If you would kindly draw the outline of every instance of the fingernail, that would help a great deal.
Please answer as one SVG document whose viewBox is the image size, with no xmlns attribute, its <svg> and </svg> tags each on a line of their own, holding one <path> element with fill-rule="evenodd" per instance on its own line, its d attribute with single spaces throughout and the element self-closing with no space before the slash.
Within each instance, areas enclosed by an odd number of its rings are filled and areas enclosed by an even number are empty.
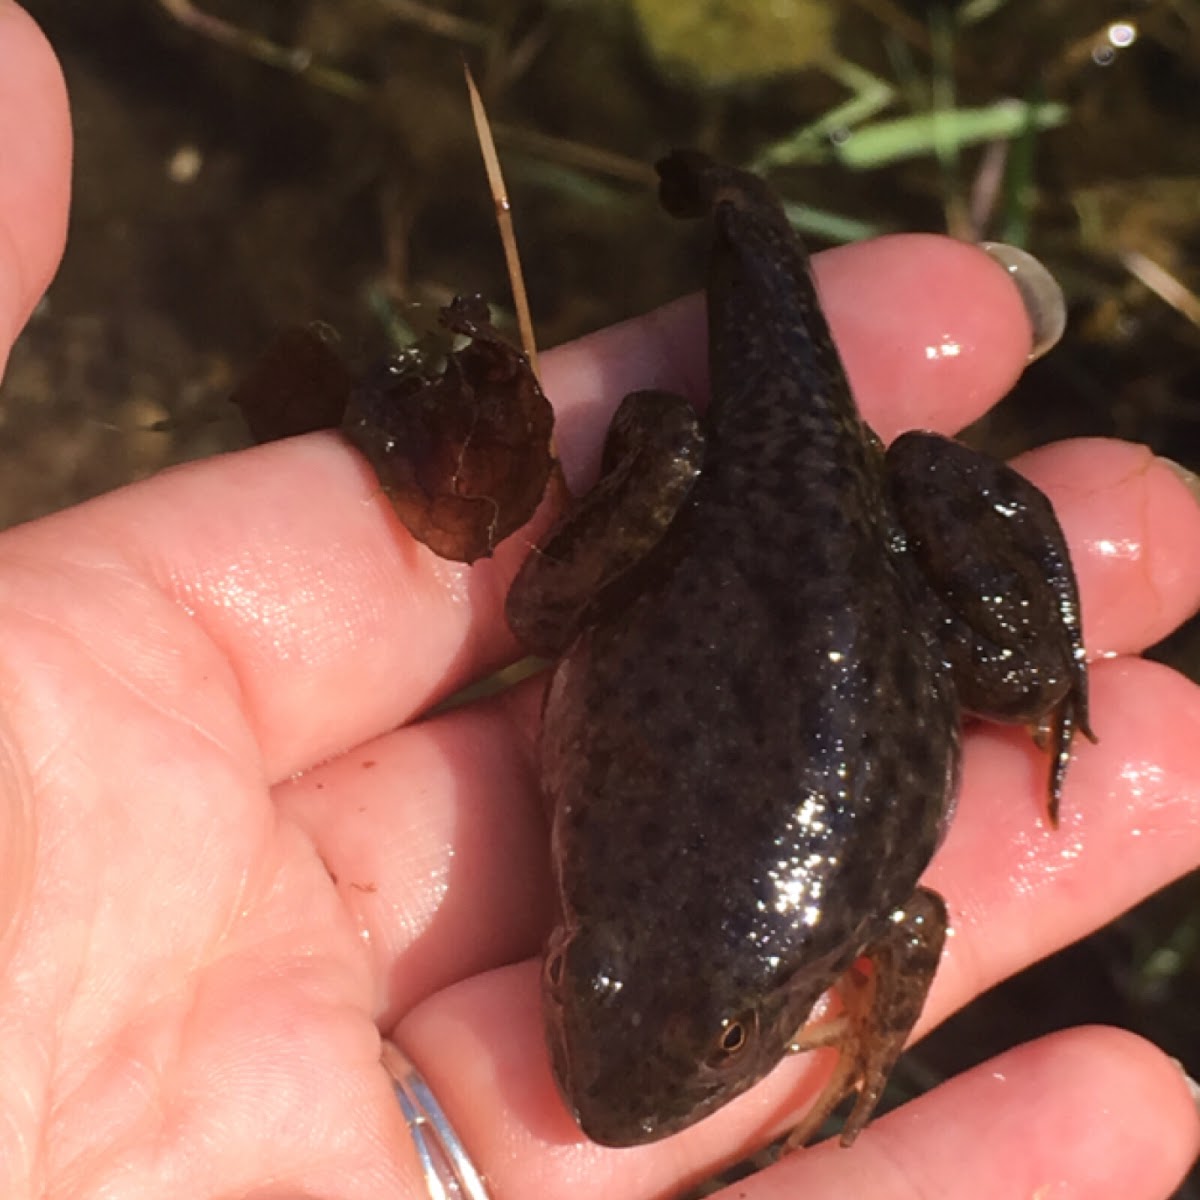
<svg viewBox="0 0 1200 1200">
<path fill-rule="evenodd" d="M 1171 1060 L 1180 1072 L 1191 1095 L 1192 1099 L 1198 1110 L 1200 1110 L 1200 1085 L 1190 1076 L 1182 1063 L 1178 1059 L 1172 1058 Z"/>
<path fill-rule="evenodd" d="M 983 241 L 979 246 L 1007 272 L 1020 293 L 1033 330 L 1033 342 L 1029 357 L 1030 363 L 1041 357 L 1061 340 L 1066 322 L 1066 303 L 1061 287 L 1044 265 L 1026 251 L 1005 243 Z"/>
<path fill-rule="evenodd" d="M 1194 498 L 1198 505 L 1200 505 L 1200 476 L 1176 462 L 1164 456 L 1158 456 L 1160 461 L 1175 473 Z"/>
</svg>

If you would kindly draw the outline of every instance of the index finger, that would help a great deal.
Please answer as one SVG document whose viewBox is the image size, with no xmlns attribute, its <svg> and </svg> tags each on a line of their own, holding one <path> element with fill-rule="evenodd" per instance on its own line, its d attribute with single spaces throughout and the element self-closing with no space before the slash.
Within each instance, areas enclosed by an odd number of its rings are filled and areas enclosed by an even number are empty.
<svg viewBox="0 0 1200 1200">
<path fill-rule="evenodd" d="M 393 515 L 365 464 L 335 435 L 313 435 L 177 470 L 15 532 L 25 563 L 40 561 L 80 622 L 117 562 L 185 608 L 228 662 L 270 778 L 277 780 L 392 728 L 470 680 L 519 654 L 503 619 L 503 597 L 529 541 L 518 533 L 491 560 L 467 567 L 442 560 L 412 541 Z M 817 267 L 822 293 L 868 419 L 887 432 L 899 422 L 948 427 L 968 421 L 1006 390 L 1025 362 L 1031 334 L 1019 298 L 1001 268 L 975 249 L 942 238 L 902 237 L 822 255 Z M 560 444 L 569 472 L 585 472 L 611 410 L 629 387 L 694 385 L 703 354 L 695 302 L 684 302 L 561 349 L 545 358 L 545 388 L 564 416 Z M 62 581 L 63 547 L 71 547 L 72 580 Z"/>
</svg>

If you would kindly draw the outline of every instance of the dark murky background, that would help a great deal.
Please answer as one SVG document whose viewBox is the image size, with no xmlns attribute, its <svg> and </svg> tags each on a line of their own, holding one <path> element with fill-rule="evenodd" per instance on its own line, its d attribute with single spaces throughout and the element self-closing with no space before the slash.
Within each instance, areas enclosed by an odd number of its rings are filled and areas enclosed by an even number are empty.
<svg viewBox="0 0 1200 1200">
<path fill-rule="evenodd" d="M 895 89 L 891 105 L 844 137 L 810 139 L 804 159 L 772 171 L 776 186 L 832 238 L 893 229 L 941 230 L 1027 243 L 1064 283 L 1072 307 L 1068 336 L 974 434 L 1002 454 L 1065 435 L 1100 434 L 1137 439 L 1200 471 L 1200 121 L 1200 5 L 1194 0 L 1114 4 L 1083 0 L 977 0 L 947 7 L 889 0 L 681 3 L 676 0 L 446 0 L 214 0 L 206 11 L 253 35 L 308 54 L 309 72 L 293 75 L 176 21 L 183 0 L 28 0 L 64 60 L 75 113 L 77 151 L 71 240 L 60 275 L 15 350 L 0 396 L 0 527 L 34 517 L 183 460 L 244 446 L 247 437 L 225 400 L 239 372 L 279 327 L 320 318 L 338 329 L 350 354 L 382 353 L 407 304 L 477 289 L 503 304 L 508 293 L 488 193 L 463 94 L 461 59 L 471 62 L 497 124 L 541 346 L 549 345 L 653 306 L 697 285 L 696 244 L 657 215 L 646 166 L 669 145 L 698 144 L 729 160 L 753 162 L 841 104 L 868 71 Z M 1016 1042 L 1077 1022 L 1111 1022 L 1145 1033 L 1200 1074 L 1200 880 L 1194 875 L 1091 938 L 988 994 L 909 1054 L 894 1090 L 897 1101 Z M 1004 97 L 1045 106 L 1046 131 L 1027 116 L 1007 117 L 1014 140 L 956 147 L 964 110 L 988 108 Z M 846 161 L 892 120 L 939 110 L 941 135 L 932 144 L 901 128 L 890 163 Z M 1196 623 L 1161 652 L 1197 678 Z M 1200 1198 L 1196 1179 L 1178 1196 Z"/>
</svg>

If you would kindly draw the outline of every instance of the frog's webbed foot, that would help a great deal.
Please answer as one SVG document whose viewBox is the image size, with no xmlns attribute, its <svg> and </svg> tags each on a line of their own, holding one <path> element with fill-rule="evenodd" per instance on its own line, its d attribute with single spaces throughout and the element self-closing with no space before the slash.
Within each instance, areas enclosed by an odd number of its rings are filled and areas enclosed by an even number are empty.
<svg viewBox="0 0 1200 1200">
<path fill-rule="evenodd" d="M 600 480 L 581 498 L 572 503 L 524 563 L 507 594 L 506 615 L 514 634 L 533 653 L 554 657 L 566 649 L 581 626 L 606 611 L 620 590 L 620 583 L 660 541 L 688 496 L 703 463 L 704 437 L 697 412 L 684 398 L 662 391 L 641 391 L 626 395 L 614 417 L 605 443 Z"/>
<path fill-rule="evenodd" d="M 886 452 L 891 496 L 903 531 L 905 552 L 942 605 L 941 648 L 951 667 L 962 707 L 988 719 L 1032 725 L 1039 744 L 1049 743 L 1052 757 L 1049 784 L 1051 822 L 1055 822 L 1075 730 L 1095 741 L 1088 719 L 1087 669 L 1082 639 L 1078 591 L 1064 536 L 1047 497 L 1008 466 L 940 435 L 913 431 L 897 439 Z"/>
<path fill-rule="evenodd" d="M 874 967 L 869 975 L 852 966 L 837 984 L 844 1011 L 839 1018 L 802 1031 L 792 1048 L 797 1052 L 836 1044 L 840 1051 L 836 1070 L 802 1121 L 788 1135 L 785 1152 L 806 1145 L 847 1095 L 858 1093 L 840 1134 L 841 1145 L 849 1146 L 870 1120 L 912 1029 L 920 1015 L 939 962 L 947 926 L 946 905 L 938 893 L 919 887 L 910 902 L 892 914 L 884 933 L 863 951 Z"/>
</svg>

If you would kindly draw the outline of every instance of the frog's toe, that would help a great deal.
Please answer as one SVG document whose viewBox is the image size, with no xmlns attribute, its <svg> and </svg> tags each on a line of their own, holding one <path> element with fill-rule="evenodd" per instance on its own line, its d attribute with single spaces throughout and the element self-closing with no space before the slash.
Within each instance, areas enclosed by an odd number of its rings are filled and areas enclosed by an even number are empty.
<svg viewBox="0 0 1200 1200">
<path fill-rule="evenodd" d="M 1088 720 L 1086 686 L 1067 695 L 1059 706 L 1043 718 L 1035 732 L 1035 741 L 1041 747 L 1049 745 L 1051 756 L 1048 818 L 1052 827 L 1057 827 L 1066 772 L 1071 759 L 1071 749 L 1074 733 L 1078 730 L 1094 744 L 1098 740 Z"/>
</svg>

